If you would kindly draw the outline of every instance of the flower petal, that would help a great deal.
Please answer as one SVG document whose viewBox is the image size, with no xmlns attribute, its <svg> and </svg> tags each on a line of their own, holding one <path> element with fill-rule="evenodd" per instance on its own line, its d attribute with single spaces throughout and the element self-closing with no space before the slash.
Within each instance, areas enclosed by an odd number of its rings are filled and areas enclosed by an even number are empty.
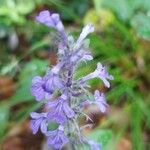
<svg viewBox="0 0 150 150">
<path fill-rule="evenodd" d="M 101 145 L 100 144 L 95 142 L 96 141 L 89 140 L 88 142 L 89 146 L 90 144 L 91 150 L 101 150 Z"/>
<path fill-rule="evenodd" d="M 43 88 L 44 80 L 43 82 L 42 78 L 43 77 L 37 76 L 33 78 L 32 81 L 31 92 L 34 97 L 35 95 L 36 100 L 39 101 L 43 99 L 44 99 L 45 95 L 45 92 Z"/>
<path fill-rule="evenodd" d="M 47 139 L 47 141 L 48 145 L 53 147 L 55 149 L 61 149 L 63 146 L 64 145 L 69 141 L 67 137 L 64 133 L 64 131 L 58 129 L 50 133 Z"/>
<path fill-rule="evenodd" d="M 100 96 L 100 93 L 97 89 L 94 93 L 94 96 L 97 100 Z"/>
<path fill-rule="evenodd" d="M 39 119 L 41 117 L 40 113 L 32 112 L 31 111 L 30 116 L 34 119 Z"/>
<path fill-rule="evenodd" d="M 91 24 L 87 24 L 82 30 L 82 31 L 76 43 L 76 48 L 79 48 L 82 44 L 83 40 L 85 39 L 88 34 L 94 32 L 94 26 Z"/>
<path fill-rule="evenodd" d="M 41 123 L 41 131 L 42 133 L 46 133 L 47 131 L 47 126 L 45 118 Z"/>
<path fill-rule="evenodd" d="M 32 129 L 33 134 L 36 134 L 38 132 L 40 125 L 42 121 L 42 119 L 37 119 L 39 120 L 31 120 L 30 125 L 31 130 Z"/>
<path fill-rule="evenodd" d="M 63 109 L 67 117 L 70 118 L 74 117 L 75 113 L 74 112 L 70 107 L 67 102 L 64 102 L 63 107 Z"/>
<path fill-rule="evenodd" d="M 107 79 L 101 76 L 98 77 L 103 81 L 103 82 L 106 87 L 110 88 L 110 84 Z"/>
</svg>

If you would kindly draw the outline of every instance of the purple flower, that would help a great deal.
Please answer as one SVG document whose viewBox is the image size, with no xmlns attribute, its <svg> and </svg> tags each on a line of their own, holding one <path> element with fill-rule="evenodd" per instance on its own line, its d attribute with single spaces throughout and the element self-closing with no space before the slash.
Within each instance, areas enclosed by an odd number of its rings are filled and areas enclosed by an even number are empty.
<svg viewBox="0 0 150 150">
<path fill-rule="evenodd" d="M 35 95 L 36 100 L 39 101 L 45 98 L 46 90 L 44 89 L 45 83 L 45 82 L 42 77 L 38 76 L 37 76 L 32 79 L 32 83 L 31 92 L 34 97 Z"/>
<path fill-rule="evenodd" d="M 48 118 L 57 122 L 61 124 L 65 123 L 66 122 L 68 118 L 70 118 L 74 117 L 75 114 L 73 110 L 70 108 L 67 97 L 64 93 L 63 95 L 62 95 L 57 99 L 51 102 L 50 102 L 47 104 L 50 109 L 49 113 L 48 114 Z"/>
<path fill-rule="evenodd" d="M 114 79 L 113 76 L 108 74 L 106 67 L 103 67 L 101 63 L 98 63 L 97 66 L 96 70 L 94 71 L 93 75 L 98 77 L 104 82 L 105 86 L 109 88 L 110 86 L 110 84 L 107 79 L 112 80 Z"/>
<path fill-rule="evenodd" d="M 47 118 L 47 113 L 39 113 L 34 112 L 30 113 L 30 115 L 32 119 L 30 125 L 30 126 L 34 135 L 35 134 L 38 132 L 39 128 L 40 128 L 42 133 L 46 133 L 47 129 L 47 122 L 46 124 Z"/>
<path fill-rule="evenodd" d="M 93 56 L 89 54 L 85 54 L 82 58 L 83 61 L 88 61 L 93 60 Z"/>
<path fill-rule="evenodd" d="M 85 108 L 92 104 L 96 104 L 99 108 L 102 113 L 104 113 L 105 112 L 107 107 L 108 107 L 108 104 L 106 102 L 104 93 L 100 93 L 97 89 L 94 94 L 94 98 L 95 100 L 94 101 L 86 100 L 85 101 L 81 103 L 81 107 Z"/>
<path fill-rule="evenodd" d="M 60 71 L 59 70 L 58 66 L 54 66 L 52 70 L 48 71 L 46 75 L 43 77 L 37 76 L 32 79 L 32 83 L 31 90 L 32 95 L 35 96 L 35 97 L 37 101 L 41 101 L 43 99 L 50 99 L 54 91 L 54 90 L 58 89 L 62 89 L 63 88 L 63 84 L 58 74 L 56 74 Z"/>
<path fill-rule="evenodd" d="M 49 95 L 48 94 L 46 98 L 48 99 L 52 96 L 49 96 L 57 89 L 62 89 L 63 87 L 63 83 L 59 76 L 58 75 L 53 73 L 50 71 L 50 73 L 46 74 L 44 78 L 45 82 L 45 90 L 48 91 Z"/>
<path fill-rule="evenodd" d="M 73 56 L 70 57 L 70 59 L 73 64 L 77 63 L 81 61 L 89 61 L 93 59 L 93 57 L 89 52 L 84 50 L 79 50 L 81 51 L 77 51 L 71 55 Z"/>
<path fill-rule="evenodd" d="M 48 131 L 46 134 L 47 138 L 47 142 L 49 146 L 53 147 L 55 149 L 59 149 L 60 150 L 63 146 L 69 142 L 68 138 L 67 137 L 64 133 L 64 128 L 61 124 L 59 127 L 59 128 L 53 131 Z"/>
<path fill-rule="evenodd" d="M 108 79 L 111 80 L 115 79 L 113 77 L 113 76 L 108 74 L 106 67 L 103 67 L 101 63 L 98 63 L 97 66 L 96 70 L 92 73 L 91 73 L 88 75 L 78 80 L 81 84 L 82 83 L 88 80 L 95 78 L 100 78 L 103 82 L 105 86 L 109 88 L 110 86 L 110 82 L 109 84 Z"/>
<path fill-rule="evenodd" d="M 91 150 L 101 150 L 101 145 L 100 144 L 95 142 L 91 140 L 89 140 L 88 142 L 89 146 L 90 144 Z"/>
<path fill-rule="evenodd" d="M 100 93 L 97 89 L 94 94 L 95 100 L 95 102 L 93 103 L 97 104 L 101 112 L 104 113 L 105 112 L 107 107 L 108 107 L 108 104 L 106 102 L 104 93 Z"/>
<path fill-rule="evenodd" d="M 82 30 L 82 31 L 76 43 L 76 49 L 77 49 L 82 45 L 83 41 L 89 33 L 95 32 L 94 31 L 94 26 L 91 24 L 87 24 Z"/>
<path fill-rule="evenodd" d="M 36 19 L 37 21 L 46 25 L 49 27 L 55 28 L 55 29 L 59 31 L 62 36 L 62 37 L 64 40 L 65 42 L 67 39 L 67 35 L 65 34 L 64 27 L 60 19 L 60 18 L 59 14 L 55 13 L 51 14 L 48 10 L 43 10 L 45 11 L 41 11 L 37 17 L 36 15 Z"/>
<path fill-rule="evenodd" d="M 36 20 L 39 22 L 44 24 L 50 27 L 57 29 L 59 31 L 65 30 L 64 29 L 64 27 L 60 19 L 59 14 L 56 13 L 50 14 L 51 13 L 47 10 L 43 10 L 45 11 L 41 11 L 37 17 L 36 15 Z"/>
</svg>

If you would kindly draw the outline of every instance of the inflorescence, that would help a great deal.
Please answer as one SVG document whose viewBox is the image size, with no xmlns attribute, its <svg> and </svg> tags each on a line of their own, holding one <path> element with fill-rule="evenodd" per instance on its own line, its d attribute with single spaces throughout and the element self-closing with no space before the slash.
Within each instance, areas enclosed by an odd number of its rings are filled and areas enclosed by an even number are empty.
<svg viewBox="0 0 150 150">
<path fill-rule="evenodd" d="M 88 85 L 87 81 L 94 78 L 98 78 L 102 80 L 105 86 L 109 88 L 110 84 L 108 80 L 113 80 L 113 76 L 108 74 L 107 69 L 100 63 L 97 64 L 95 71 L 87 75 L 76 80 L 74 79 L 74 75 L 78 64 L 83 61 L 89 61 L 93 59 L 93 58 L 89 49 L 89 40 L 86 38 L 88 34 L 94 32 L 94 28 L 92 24 L 89 24 L 84 27 L 76 42 L 73 37 L 66 34 L 64 27 L 60 19 L 60 15 L 55 13 L 51 14 L 48 10 L 45 10 L 40 12 L 36 19 L 39 22 L 47 26 L 55 29 L 59 34 L 61 40 L 58 44 L 58 61 L 56 65 L 51 67 L 46 73 L 43 77 L 39 76 L 34 77 L 32 81 L 32 85 L 31 90 L 32 94 L 37 101 L 43 101 L 45 108 L 43 113 L 31 112 L 31 128 L 34 134 L 38 133 L 39 128 L 43 134 L 47 137 L 47 142 L 49 146 L 55 149 L 61 149 L 64 145 L 71 142 L 74 148 L 79 144 L 82 143 L 88 144 L 91 149 L 96 150 L 101 150 L 101 145 L 85 137 L 81 134 L 83 127 L 79 127 L 78 123 L 80 119 L 78 119 L 81 114 L 86 116 L 89 120 L 90 119 L 83 111 L 84 107 L 91 104 L 97 105 L 103 114 L 108 106 L 105 100 L 104 94 L 97 90 L 95 92 L 93 96 L 89 91 L 90 86 Z M 52 122 L 57 123 L 58 127 L 54 130 L 49 130 L 49 126 Z"/>
</svg>

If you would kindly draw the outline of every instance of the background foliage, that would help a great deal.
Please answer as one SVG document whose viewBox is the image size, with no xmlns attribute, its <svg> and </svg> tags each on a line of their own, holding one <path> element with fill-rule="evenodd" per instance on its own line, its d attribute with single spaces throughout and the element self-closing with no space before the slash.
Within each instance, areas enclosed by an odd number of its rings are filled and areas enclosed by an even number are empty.
<svg viewBox="0 0 150 150">
<path fill-rule="evenodd" d="M 85 134 L 90 133 L 87 135 L 102 143 L 104 149 L 129 149 L 142 150 L 150 148 L 150 115 L 150 96 L 149 92 L 150 84 L 150 28 L 150 0 L 102 0 L 71 0 L 26 0 L 22 1 L 18 0 L 0 0 L 0 128 L 0 137 L 2 145 L 7 139 L 11 130 L 18 125 L 22 125 L 25 120 L 28 122 L 28 116 L 31 111 L 39 109 L 41 103 L 35 103 L 33 98 L 30 93 L 31 80 L 33 76 L 43 74 L 48 67 L 48 65 L 55 64 L 56 58 L 56 51 L 53 37 L 54 31 L 51 31 L 46 27 L 35 22 L 34 17 L 40 10 L 47 9 L 60 14 L 67 28 L 67 32 L 77 36 L 84 24 L 91 22 L 95 25 L 96 32 L 89 37 L 91 43 L 91 47 L 94 57 L 94 61 L 87 64 L 83 64 L 79 66 L 76 78 L 92 71 L 98 61 L 104 63 L 115 78 L 109 91 L 107 91 L 107 99 L 110 106 L 108 113 L 104 115 L 98 114 L 96 120 L 95 127 L 90 130 L 87 130 Z M 96 88 L 106 90 L 98 80 L 92 80 L 90 83 L 94 90 Z M 90 113 L 97 114 L 96 109 L 88 108 L 86 112 Z"/>
</svg>

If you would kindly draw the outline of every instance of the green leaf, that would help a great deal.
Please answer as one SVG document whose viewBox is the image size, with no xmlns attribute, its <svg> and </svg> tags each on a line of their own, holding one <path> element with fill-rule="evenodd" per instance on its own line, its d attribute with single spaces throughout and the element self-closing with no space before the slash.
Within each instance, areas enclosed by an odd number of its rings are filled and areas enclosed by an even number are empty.
<svg viewBox="0 0 150 150">
<path fill-rule="evenodd" d="M 37 59 L 33 59 L 33 60 L 25 65 L 21 72 L 19 77 L 20 81 L 21 81 L 26 78 L 28 79 L 29 77 L 31 78 L 36 75 L 40 75 L 42 73 L 46 70 L 48 66 L 48 62 L 44 60 Z"/>
<path fill-rule="evenodd" d="M 135 9 L 132 8 L 130 3 L 129 0 L 110 0 L 112 1 L 108 0 L 104 0 L 106 1 L 103 0 L 103 3 L 105 6 L 113 10 L 116 14 L 121 20 L 126 21 L 130 18 L 133 13 L 133 10 Z"/>
<path fill-rule="evenodd" d="M 33 1 L 27 0 L 23 0 L 25 1 L 18 1 L 17 6 L 17 8 L 16 8 L 19 13 L 23 15 L 25 15 L 31 12 L 35 7 L 35 2 Z M 23 6 L 26 4 L 26 7 Z"/>
<path fill-rule="evenodd" d="M 131 24 L 136 31 L 139 36 L 146 39 L 150 40 L 150 16 L 140 13 L 136 15 L 135 15 L 131 21 Z"/>
</svg>

